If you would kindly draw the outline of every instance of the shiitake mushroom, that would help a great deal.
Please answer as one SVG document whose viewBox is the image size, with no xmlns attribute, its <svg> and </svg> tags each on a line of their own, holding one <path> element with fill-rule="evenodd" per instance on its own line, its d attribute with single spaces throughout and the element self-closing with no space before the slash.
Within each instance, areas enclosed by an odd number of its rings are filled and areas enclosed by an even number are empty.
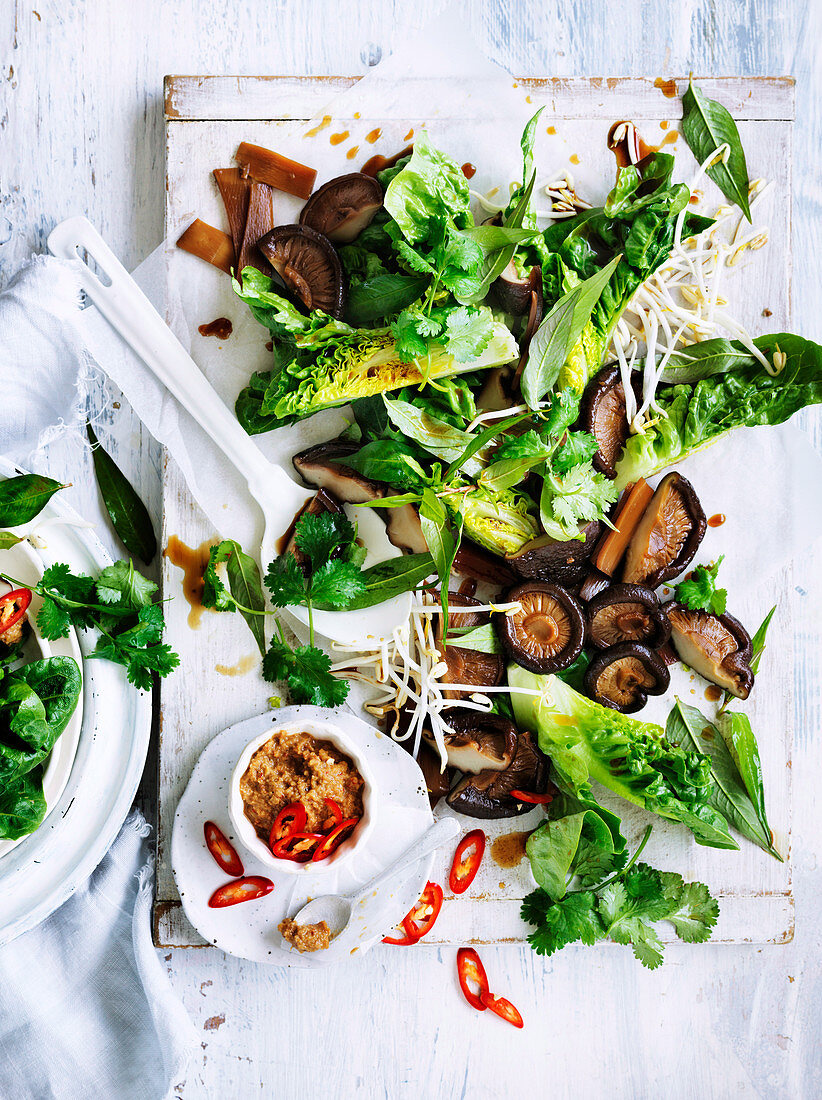
<svg viewBox="0 0 822 1100">
<path fill-rule="evenodd" d="M 627 583 L 641 584 L 654 589 L 681 573 L 693 559 L 705 533 L 707 524 L 705 515 L 691 483 L 679 473 L 675 471 L 663 477 L 631 538 L 624 560 L 622 580 Z"/>
<path fill-rule="evenodd" d="M 344 275 L 339 258 L 333 246 L 325 236 L 306 225 L 291 225 L 277 226 L 258 240 L 257 247 L 289 289 L 308 311 L 321 310 L 337 319 L 342 316 L 346 299 Z"/>
<path fill-rule="evenodd" d="M 449 632 L 450 644 L 443 644 L 443 620 L 439 618 L 436 635 L 437 646 L 447 667 L 446 671 L 440 679 L 443 684 L 453 683 L 468 684 L 476 687 L 493 686 L 502 682 L 505 669 L 503 660 L 500 655 L 463 647 L 455 643 L 460 632 L 467 632 L 490 621 L 489 613 L 472 611 L 473 607 L 481 606 L 477 600 L 459 593 L 449 593 L 448 600 L 449 609 L 455 607 L 466 607 L 466 612 L 450 612 L 449 617 Z M 446 698 L 459 698 L 465 693 L 446 688 L 443 693 Z"/>
<path fill-rule="evenodd" d="M 383 203 L 383 190 L 376 179 L 362 173 L 350 173 L 331 180 L 315 191 L 301 211 L 300 223 L 316 231 L 335 243 L 351 243 L 368 226 Z"/>
<path fill-rule="evenodd" d="M 447 797 L 448 805 L 457 812 L 469 816 L 484 819 L 498 819 L 518 816 L 533 810 L 533 804 L 520 802 L 510 794 L 511 790 L 521 790 L 543 795 L 548 790 L 550 765 L 548 757 L 543 754 L 528 731 L 521 731 L 518 736 L 515 755 L 509 766 L 501 771 L 485 770 L 475 775 L 467 774 L 460 779 Z"/>
<path fill-rule="evenodd" d="M 648 695 L 660 695 L 666 691 L 670 682 L 669 672 L 663 659 L 645 646 L 634 642 L 625 642 L 610 647 L 595 656 L 585 672 L 584 683 L 586 694 L 602 705 L 627 714 L 636 712 L 646 705 Z"/>
<path fill-rule="evenodd" d="M 619 364 L 613 364 L 603 368 L 590 380 L 584 392 L 580 408 L 579 427 L 593 435 L 599 448 L 592 458 L 592 463 L 596 469 L 612 480 L 616 477 L 616 465 L 628 440 L 629 426 L 626 416 L 626 400 Z"/>
<path fill-rule="evenodd" d="M 623 642 L 639 642 L 655 650 L 666 642 L 671 632 L 671 625 L 653 590 L 640 585 L 616 584 L 608 587 L 591 598 L 586 607 L 587 630 L 586 641 L 599 651 Z"/>
<path fill-rule="evenodd" d="M 755 676 L 750 668 L 752 645 L 751 637 L 739 620 L 729 614 L 717 615 L 707 611 L 689 609 L 680 603 L 674 602 L 664 606 L 672 629 L 671 642 L 681 660 L 696 672 L 738 698 L 747 699 L 753 686 Z"/>
<path fill-rule="evenodd" d="M 584 620 L 580 604 L 567 590 L 558 585 L 543 583 L 528 583 L 516 587 L 507 593 L 506 602 L 520 602 L 521 607 L 509 613 L 496 613 L 496 624 L 504 650 L 509 659 L 530 671 L 540 674 L 555 672 L 569 666 L 581 652 L 584 638 Z"/>
<path fill-rule="evenodd" d="M 466 773 L 477 774 L 485 771 L 502 772 L 512 764 L 517 753 L 518 732 L 513 722 L 501 715 L 455 707 L 445 712 L 444 718 L 451 731 L 444 734 L 448 765 Z M 423 739 L 434 748 L 435 741 L 431 730 L 423 728 Z"/>
<path fill-rule="evenodd" d="M 575 587 L 581 583 L 589 568 L 590 559 L 602 529 L 601 523 L 597 520 L 579 524 L 580 538 L 558 540 L 548 535 L 543 535 L 527 543 L 516 553 L 506 556 L 506 560 L 516 573 L 524 579 L 546 581 L 569 587 Z"/>
</svg>

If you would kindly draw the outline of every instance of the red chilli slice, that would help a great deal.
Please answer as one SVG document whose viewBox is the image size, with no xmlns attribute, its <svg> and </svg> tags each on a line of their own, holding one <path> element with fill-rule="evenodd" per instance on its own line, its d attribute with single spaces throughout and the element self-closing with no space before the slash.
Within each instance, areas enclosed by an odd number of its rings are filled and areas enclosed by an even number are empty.
<svg viewBox="0 0 822 1100">
<path fill-rule="evenodd" d="M 311 860 L 319 844 L 326 838 L 321 834 L 301 832 L 293 832 L 274 844 L 272 852 L 278 858 L 300 863 L 307 863 Z"/>
<path fill-rule="evenodd" d="M 553 792 L 540 794 L 539 793 L 522 791 L 517 789 L 514 789 L 509 792 L 510 796 L 521 802 L 536 805 L 542 805 L 550 803 L 553 799 Z"/>
<path fill-rule="evenodd" d="M 483 830 L 477 829 L 471 831 L 464 836 L 457 847 L 449 875 L 449 885 L 452 892 L 456 894 L 461 894 L 465 892 L 474 880 L 481 864 L 484 854 L 486 843 L 486 836 Z"/>
<path fill-rule="evenodd" d="M 402 925 L 408 934 L 418 941 L 431 931 L 440 913 L 443 901 L 443 890 L 438 884 L 429 881 L 419 900 L 402 921 Z"/>
<path fill-rule="evenodd" d="M 344 819 L 343 812 L 338 802 L 330 798 L 325 798 L 324 803 L 329 809 L 330 815 L 323 823 L 323 832 L 330 832 L 342 823 Z"/>
<path fill-rule="evenodd" d="M 361 819 L 357 817 L 352 817 L 339 823 L 321 840 L 313 854 L 312 861 L 318 862 L 330 856 L 353 832 Z"/>
<path fill-rule="evenodd" d="M 19 623 L 24 617 L 32 599 L 32 591 L 26 588 L 19 588 L 0 596 L 0 608 L 8 604 L 18 606 L 6 620 L 0 620 L 0 640 L 2 640 L 2 635 Z"/>
<path fill-rule="evenodd" d="M 457 970 L 460 986 L 464 996 L 469 1005 L 479 1011 L 485 1011 L 486 1006 L 482 1001 L 482 996 L 488 994 L 489 989 L 487 977 L 484 967 L 476 951 L 472 948 L 459 948 L 457 955 Z M 478 987 L 475 993 L 471 988 L 470 982 Z"/>
<path fill-rule="evenodd" d="M 270 879 L 260 876 L 248 876 L 225 884 L 214 891 L 208 902 L 209 907 L 214 908 L 226 907 L 262 898 L 274 890 L 274 884 Z"/>
<path fill-rule="evenodd" d="M 239 877 L 244 875 L 244 866 L 237 852 L 220 828 L 212 821 L 205 821 L 204 826 L 204 837 L 207 848 L 215 861 L 225 873 L 233 877 Z"/>
<path fill-rule="evenodd" d="M 497 997 L 484 990 L 480 996 L 483 1007 L 490 1009 L 494 1013 L 507 1022 L 518 1028 L 524 1028 L 524 1022 L 520 1013 L 512 1003 L 505 998 L 501 997 Z"/>
<path fill-rule="evenodd" d="M 269 847 L 273 850 L 276 844 L 294 834 L 304 830 L 307 816 L 307 812 L 303 803 L 299 801 L 287 805 L 280 810 L 272 825 L 269 836 Z"/>
</svg>

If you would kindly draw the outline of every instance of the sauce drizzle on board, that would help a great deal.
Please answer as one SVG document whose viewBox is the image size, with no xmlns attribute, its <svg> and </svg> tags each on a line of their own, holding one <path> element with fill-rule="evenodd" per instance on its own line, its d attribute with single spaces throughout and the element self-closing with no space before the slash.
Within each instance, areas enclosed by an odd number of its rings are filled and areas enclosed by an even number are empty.
<svg viewBox="0 0 822 1100">
<path fill-rule="evenodd" d="M 711 516 L 707 521 L 707 525 L 712 528 L 717 528 L 726 522 L 726 516 L 722 513 L 718 513 Z"/>
<path fill-rule="evenodd" d="M 722 693 L 719 687 L 715 685 L 710 685 L 706 687 L 704 694 L 707 701 L 716 702 L 721 698 Z"/>
<path fill-rule="evenodd" d="M 469 162 L 465 162 L 461 167 L 461 170 L 466 179 L 468 180 L 472 179 L 476 172 L 476 166 Z"/>
<path fill-rule="evenodd" d="M 508 869 L 518 866 L 526 855 L 526 843 L 531 831 L 517 831 L 505 834 L 496 838 L 491 845 L 491 857 L 498 866 Z"/>
<path fill-rule="evenodd" d="M 199 629 L 203 611 L 202 598 L 204 585 L 203 574 L 209 559 L 209 551 L 215 540 L 209 539 L 196 548 L 190 547 L 175 535 L 171 535 L 163 555 L 174 565 L 183 570 L 182 588 L 183 594 L 191 609 L 188 616 L 188 626 L 192 629 Z"/>
<path fill-rule="evenodd" d="M 654 81 L 654 86 L 659 89 L 666 98 L 676 98 L 677 94 L 676 82 L 672 79 L 664 79 L 658 76 Z"/>
</svg>

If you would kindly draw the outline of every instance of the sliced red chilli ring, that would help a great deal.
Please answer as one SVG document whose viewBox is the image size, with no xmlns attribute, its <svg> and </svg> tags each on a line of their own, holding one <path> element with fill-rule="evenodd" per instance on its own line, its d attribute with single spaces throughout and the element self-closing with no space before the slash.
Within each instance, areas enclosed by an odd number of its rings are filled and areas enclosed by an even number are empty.
<svg viewBox="0 0 822 1100">
<path fill-rule="evenodd" d="M 542 805 L 550 803 L 553 799 L 553 792 L 539 793 L 523 791 L 518 789 L 513 789 L 509 792 L 511 797 L 521 802 L 536 805 Z"/>
<path fill-rule="evenodd" d="M 480 996 L 483 1007 L 490 1009 L 494 1013 L 507 1022 L 518 1028 L 524 1028 L 524 1022 L 520 1013 L 512 1003 L 505 998 L 501 997 L 496 997 L 487 991 L 483 991 Z"/>
<path fill-rule="evenodd" d="M 479 1011 L 484 1011 L 486 1006 L 482 1001 L 483 994 L 487 994 L 489 989 L 487 977 L 484 967 L 476 951 L 472 948 L 460 948 L 457 954 L 457 970 L 460 986 L 464 996 L 469 1005 Z M 472 982 L 477 988 L 476 993 L 471 987 Z"/>
<path fill-rule="evenodd" d="M 429 881 L 426 886 L 419 900 L 403 920 L 402 924 L 409 936 L 413 936 L 418 941 L 431 931 L 440 913 L 443 901 L 443 890 L 438 884 Z"/>
<path fill-rule="evenodd" d="M 277 815 L 271 828 L 269 836 L 269 846 L 273 852 L 276 844 L 294 834 L 304 830 L 307 816 L 307 812 L 303 803 L 299 801 L 284 806 Z"/>
<path fill-rule="evenodd" d="M 464 893 L 474 880 L 481 864 L 486 846 L 486 837 L 484 831 L 480 829 L 470 831 L 464 836 L 457 847 L 449 875 L 449 886 L 453 893 L 458 894 Z"/>
<path fill-rule="evenodd" d="M 344 821 L 344 817 L 343 812 L 338 802 L 330 798 L 325 798 L 324 801 L 329 810 L 329 817 L 324 820 L 322 828 L 324 832 L 330 832 Z"/>
<path fill-rule="evenodd" d="M 234 880 L 225 884 L 214 891 L 208 902 L 209 907 L 214 908 L 226 907 L 261 898 L 273 891 L 275 885 L 270 879 L 260 876 L 250 876 Z"/>
<path fill-rule="evenodd" d="M 290 834 L 276 843 L 272 849 L 274 855 L 279 858 L 301 863 L 307 863 L 311 860 L 319 844 L 325 839 L 322 834 L 296 832 Z"/>
<path fill-rule="evenodd" d="M 341 822 L 328 833 L 317 847 L 311 860 L 317 862 L 330 856 L 353 832 L 361 819 L 357 817 L 353 817 Z"/>
<path fill-rule="evenodd" d="M 212 821 L 206 821 L 204 825 L 204 837 L 207 848 L 215 861 L 225 873 L 233 877 L 239 877 L 244 875 L 244 866 L 236 850 L 219 827 Z"/>
<path fill-rule="evenodd" d="M 0 640 L 2 640 L 2 635 L 18 624 L 24 617 L 32 599 L 32 591 L 26 588 L 19 588 L 0 596 L 0 608 L 7 604 L 16 607 L 8 618 L 2 620 L 2 612 L 0 612 Z"/>
</svg>

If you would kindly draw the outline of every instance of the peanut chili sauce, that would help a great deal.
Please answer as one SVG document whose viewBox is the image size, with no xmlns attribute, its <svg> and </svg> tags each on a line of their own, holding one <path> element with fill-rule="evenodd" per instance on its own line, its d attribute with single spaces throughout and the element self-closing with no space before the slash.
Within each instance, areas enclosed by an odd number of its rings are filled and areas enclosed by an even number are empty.
<svg viewBox="0 0 822 1100">
<path fill-rule="evenodd" d="M 191 608 L 188 617 L 188 626 L 192 629 L 199 629 L 201 617 L 204 610 L 202 599 L 204 585 L 203 574 L 209 559 L 209 551 L 215 540 L 207 540 L 198 547 L 193 549 L 175 535 L 171 535 L 163 555 L 174 565 L 183 570 L 182 588 L 184 597 Z"/>
</svg>

